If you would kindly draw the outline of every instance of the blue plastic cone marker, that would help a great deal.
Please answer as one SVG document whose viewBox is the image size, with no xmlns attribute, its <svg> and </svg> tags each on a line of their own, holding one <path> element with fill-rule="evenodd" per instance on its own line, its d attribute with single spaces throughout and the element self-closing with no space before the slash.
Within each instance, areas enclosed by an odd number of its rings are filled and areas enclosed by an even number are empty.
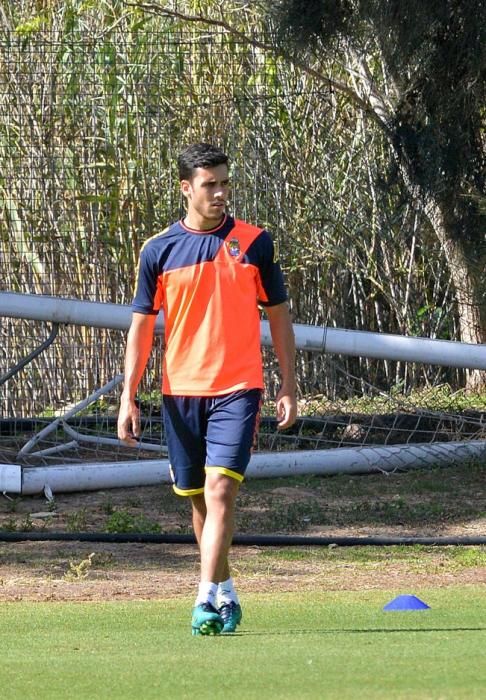
<svg viewBox="0 0 486 700">
<path fill-rule="evenodd" d="M 384 606 L 383 611 L 401 611 L 422 610 L 431 609 L 428 605 L 414 595 L 400 595 Z"/>
</svg>

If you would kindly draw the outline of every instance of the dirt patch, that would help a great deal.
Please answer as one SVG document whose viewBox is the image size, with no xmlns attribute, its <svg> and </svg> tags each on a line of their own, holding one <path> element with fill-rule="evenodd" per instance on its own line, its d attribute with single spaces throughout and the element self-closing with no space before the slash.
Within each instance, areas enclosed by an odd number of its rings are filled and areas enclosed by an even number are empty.
<svg viewBox="0 0 486 700">
<path fill-rule="evenodd" d="M 254 534 L 283 534 L 335 536 L 477 536 L 486 533 L 486 499 L 483 466 L 382 476 L 321 478 L 312 477 L 290 480 L 255 481 L 245 485 L 240 494 L 236 532 Z M 120 544 L 48 541 L 0 542 L 0 598 L 5 601 L 26 600 L 104 600 L 156 599 L 193 595 L 198 581 L 198 557 L 195 545 L 149 544 Z M 254 591 L 322 589 L 326 590 L 382 588 L 404 590 L 427 587 L 486 583 L 485 551 L 456 547 L 404 548 L 398 553 L 387 548 L 354 547 L 282 548 L 234 546 L 232 552 L 232 567 L 240 592 Z M 0 498 L 0 529 L 7 531 L 107 532 L 155 532 L 190 533 L 190 503 L 175 496 L 169 486 L 109 490 L 78 494 L 57 494 L 52 504 L 43 497 Z"/>
<path fill-rule="evenodd" d="M 5 601 L 34 600 L 69 601 L 85 601 L 162 599 L 191 596 L 195 593 L 198 580 L 197 551 L 194 545 L 155 545 L 60 542 L 1 544 L 1 559 L 0 597 Z M 427 550 L 419 559 L 411 553 L 400 560 L 377 553 L 368 556 L 366 562 L 349 560 L 341 548 L 328 550 L 322 554 L 311 548 L 297 561 L 280 550 L 255 547 L 234 547 L 232 553 L 233 572 L 241 592 L 259 592 L 309 590 L 355 590 L 378 589 L 416 590 L 422 587 L 437 587 L 486 583 L 486 570 L 483 566 L 455 567 L 448 553 L 439 548 Z M 83 569 L 83 564 L 89 561 L 91 566 Z"/>
</svg>

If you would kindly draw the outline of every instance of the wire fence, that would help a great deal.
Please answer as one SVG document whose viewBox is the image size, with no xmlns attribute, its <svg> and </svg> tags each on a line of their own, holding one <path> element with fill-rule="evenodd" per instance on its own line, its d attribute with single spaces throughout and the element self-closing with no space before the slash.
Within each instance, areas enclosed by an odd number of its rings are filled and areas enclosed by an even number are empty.
<svg viewBox="0 0 486 700">
<path fill-rule="evenodd" d="M 268 227 L 276 242 L 288 284 L 294 318 L 296 322 L 441 337 L 457 337 L 449 278 L 434 242 L 418 235 L 423 224 L 418 211 L 391 186 L 377 190 L 377 174 L 386 161 L 379 134 L 321 81 L 252 44 L 216 30 L 189 29 L 173 22 L 145 18 L 137 24 L 124 19 L 107 30 L 95 14 L 67 13 L 36 29 L 0 27 L 0 289 L 130 304 L 138 252 L 145 239 L 181 215 L 181 202 L 174 162 L 182 145 L 200 139 L 219 142 L 233 158 L 231 210 L 238 216 Z M 122 371 L 124 339 L 122 332 L 63 326 L 55 343 L 14 378 L 0 386 L 0 416 L 8 421 L 33 418 L 47 421 L 86 398 Z M 301 352 L 298 357 L 299 395 L 337 401 L 356 396 L 446 384 L 461 386 L 465 375 L 461 370 L 372 361 L 361 358 L 328 358 Z M 2 318 L 0 322 L 0 377 L 35 348 L 52 332 L 48 325 Z M 160 385 L 160 351 L 157 347 L 143 390 L 147 395 Z M 273 354 L 265 350 L 268 398 L 275 396 L 278 381 Z"/>
<path fill-rule="evenodd" d="M 12 264 L 1 271 L 0 284 L 5 289 L 69 296 L 74 288 L 80 297 L 127 302 L 131 297 L 135 263 L 142 243 L 150 235 L 181 215 L 181 200 L 174 168 L 177 155 L 183 145 L 198 140 L 216 140 L 231 154 L 239 154 L 234 164 L 232 206 L 239 215 L 270 226 L 278 243 L 286 227 L 280 199 L 283 187 L 279 150 L 282 125 L 274 118 L 277 110 L 288 109 L 298 121 L 310 109 L 323 120 L 329 112 L 328 92 L 314 86 L 284 85 L 268 71 L 262 54 L 215 34 L 201 35 L 147 33 L 141 41 L 120 34 L 110 40 L 94 41 L 94 37 L 71 35 L 24 41 L 12 34 L 0 40 L 4 71 L 0 77 L 2 196 L 6 216 L 2 224 L 1 255 Z M 231 49 L 232 62 L 225 61 Z"/>
</svg>

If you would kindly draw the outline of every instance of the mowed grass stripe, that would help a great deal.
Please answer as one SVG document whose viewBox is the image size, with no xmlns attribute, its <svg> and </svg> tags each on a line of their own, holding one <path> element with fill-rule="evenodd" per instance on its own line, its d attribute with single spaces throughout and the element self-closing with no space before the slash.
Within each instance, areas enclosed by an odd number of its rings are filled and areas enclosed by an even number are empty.
<svg viewBox="0 0 486 700">
<path fill-rule="evenodd" d="M 215 638 L 192 637 L 190 633 L 190 600 L 152 601 L 129 603 L 0 603 L 0 686 L 4 700 L 72 698 L 240 698 L 435 698 L 468 699 L 483 698 L 486 694 L 486 616 L 484 588 L 473 587 L 412 591 L 432 607 L 426 612 L 383 613 L 383 605 L 402 591 L 324 592 L 245 596 L 244 620 L 239 635 Z"/>
</svg>

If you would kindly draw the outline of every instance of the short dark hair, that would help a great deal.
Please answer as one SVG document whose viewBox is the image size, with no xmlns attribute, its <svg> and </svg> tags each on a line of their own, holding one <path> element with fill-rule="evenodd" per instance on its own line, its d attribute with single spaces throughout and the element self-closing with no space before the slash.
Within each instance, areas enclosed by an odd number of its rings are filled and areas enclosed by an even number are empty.
<svg viewBox="0 0 486 700">
<path fill-rule="evenodd" d="M 228 163 L 228 157 L 221 149 L 211 144 L 202 142 L 189 145 L 179 155 L 178 160 L 179 180 L 187 180 L 191 178 L 196 168 L 209 168 Z"/>
</svg>

